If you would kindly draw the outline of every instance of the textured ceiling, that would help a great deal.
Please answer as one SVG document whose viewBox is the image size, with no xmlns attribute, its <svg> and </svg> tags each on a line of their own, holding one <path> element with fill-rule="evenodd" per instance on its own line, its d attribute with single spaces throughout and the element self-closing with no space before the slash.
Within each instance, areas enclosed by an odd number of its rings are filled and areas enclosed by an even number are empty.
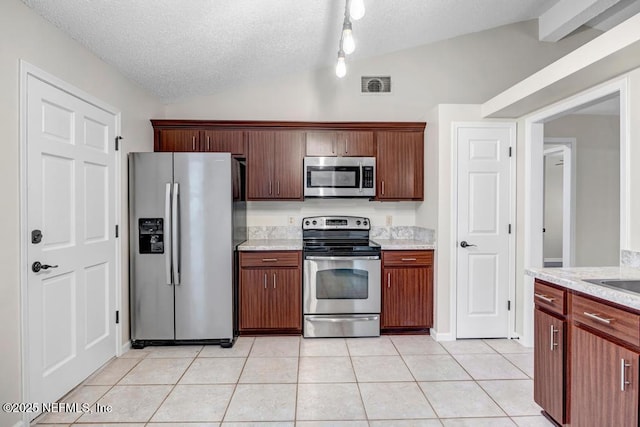
<svg viewBox="0 0 640 427">
<path fill-rule="evenodd" d="M 344 0 L 22 0 L 29 6 L 133 80 L 167 101 L 215 93 L 250 80 L 262 80 L 275 76 L 333 66 L 337 55 L 338 43 L 344 12 Z M 357 45 L 356 51 L 348 60 L 378 55 L 537 17 L 548 9 L 557 0 L 365 0 L 366 14 L 362 20 L 352 23 Z"/>
</svg>

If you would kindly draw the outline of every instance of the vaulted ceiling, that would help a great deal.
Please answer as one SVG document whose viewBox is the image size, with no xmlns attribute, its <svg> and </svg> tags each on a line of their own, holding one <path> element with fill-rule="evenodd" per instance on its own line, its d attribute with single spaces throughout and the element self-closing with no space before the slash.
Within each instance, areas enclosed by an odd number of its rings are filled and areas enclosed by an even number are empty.
<svg viewBox="0 0 640 427">
<path fill-rule="evenodd" d="M 133 80 L 168 102 L 197 95 L 213 94 L 244 82 L 327 67 L 328 73 L 335 63 L 345 6 L 343 0 L 22 0 L 30 7 Z M 409 48 L 516 22 L 538 18 L 543 15 L 551 27 L 550 39 L 571 30 L 576 16 L 594 26 L 611 27 L 638 7 L 638 0 L 588 0 L 610 11 L 604 16 L 599 10 L 566 10 L 565 4 L 576 0 L 365 0 L 366 15 L 352 24 L 357 47 L 348 60 L 364 58 Z"/>
</svg>

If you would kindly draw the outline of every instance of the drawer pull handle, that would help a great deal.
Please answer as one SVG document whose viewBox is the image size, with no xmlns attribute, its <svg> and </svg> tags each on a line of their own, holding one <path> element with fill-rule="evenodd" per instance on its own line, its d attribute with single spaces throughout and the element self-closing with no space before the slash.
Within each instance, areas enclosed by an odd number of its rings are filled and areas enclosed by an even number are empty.
<svg viewBox="0 0 640 427">
<path fill-rule="evenodd" d="M 609 324 L 615 319 L 611 318 L 606 318 L 600 317 L 597 313 L 593 313 L 585 312 L 583 314 L 588 317 L 594 320 L 598 321 L 602 323 Z"/>
<path fill-rule="evenodd" d="M 415 261 L 418 259 L 414 258 L 402 258 L 402 261 Z"/>
<path fill-rule="evenodd" d="M 621 376 L 620 389 L 621 391 L 625 391 L 627 385 L 631 384 L 631 382 L 626 380 L 626 368 L 630 367 L 631 365 L 624 360 L 626 359 L 621 359 L 620 368 L 620 378 Z"/>
<path fill-rule="evenodd" d="M 536 293 L 537 294 L 534 294 L 536 298 L 540 299 L 548 303 L 553 303 L 555 300 L 555 298 L 551 298 L 545 295 Z"/>
<path fill-rule="evenodd" d="M 262 262 L 276 262 L 279 260 L 276 258 L 264 258 L 263 257 Z"/>
<path fill-rule="evenodd" d="M 264 289 L 267 289 L 267 273 L 264 273 Z"/>
</svg>

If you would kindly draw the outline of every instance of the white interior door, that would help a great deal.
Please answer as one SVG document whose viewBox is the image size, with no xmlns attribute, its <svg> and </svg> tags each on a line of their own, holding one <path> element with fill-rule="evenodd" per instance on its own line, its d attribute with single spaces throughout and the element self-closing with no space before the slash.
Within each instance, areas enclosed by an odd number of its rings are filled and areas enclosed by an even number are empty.
<svg viewBox="0 0 640 427">
<path fill-rule="evenodd" d="M 515 139 L 515 125 L 460 126 L 456 128 L 457 154 L 457 281 L 456 338 L 482 338 L 505 337 L 509 336 L 509 324 L 510 254 L 511 161 L 510 151 Z"/>
<path fill-rule="evenodd" d="M 54 402 L 115 355 L 115 256 L 116 250 L 115 225 L 115 149 L 113 144 L 116 128 L 116 116 L 30 75 L 27 79 L 27 107 L 26 130 L 27 202 L 28 246 L 27 313 L 28 394 L 30 402 Z M 41 242 L 32 241 L 33 230 L 41 230 Z M 45 266 L 35 273 L 32 268 L 36 261 Z"/>
</svg>

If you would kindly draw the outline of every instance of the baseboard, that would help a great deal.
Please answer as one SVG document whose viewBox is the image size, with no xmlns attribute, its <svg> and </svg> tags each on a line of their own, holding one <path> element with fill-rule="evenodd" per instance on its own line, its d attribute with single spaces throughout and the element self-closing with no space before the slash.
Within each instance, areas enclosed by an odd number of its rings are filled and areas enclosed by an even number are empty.
<svg viewBox="0 0 640 427">
<path fill-rule="evenodd" d="M 121 345 L 119 351 L 117 355 L 118 357 L 125 353 L 131 349 L 131 342 L 129 339 L 128 341 L 122 344 Z"/>
<path fill-rule="evenodd" d="M 430 333 L 430 334 L 435 340 L 436 341 L 454 341 L 456 340 L 452 333 L 451 332 L 447 333 L 439 333 L 433 328 L 431 328 Z"/>
</svg>

